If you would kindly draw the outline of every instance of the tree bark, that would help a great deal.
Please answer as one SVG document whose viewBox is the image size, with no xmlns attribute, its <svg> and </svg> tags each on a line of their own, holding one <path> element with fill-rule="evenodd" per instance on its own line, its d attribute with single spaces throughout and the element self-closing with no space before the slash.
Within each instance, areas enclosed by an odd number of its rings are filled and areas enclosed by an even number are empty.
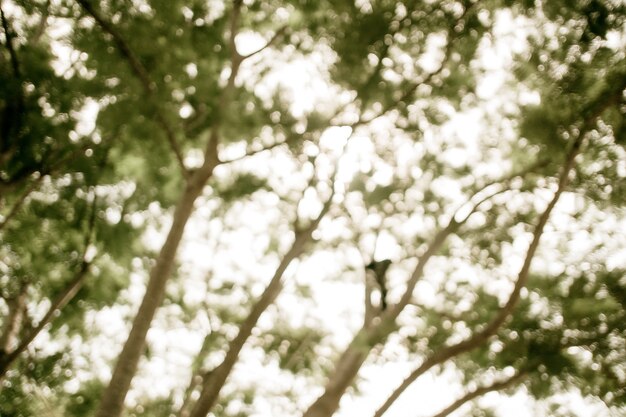
<svg viewBox="0 0 626 417">
<path fill-rule="evenodd" d="M 156 312 L 163 300 L 167 281 L 172 272 L 178 247 L 182 238 L 185 227 L 193 211 L 194 203 L 201 194 L 204 186 L 212 174 L 215 167 L 220 163 L 218 155 L 219 129 L 219 113 L 227 108 L 237 74 L 239 58 L 234 43 L 242 0 L 235 0 L 231 20 L 231 37 L 232 68 L 227 87 L 221 92 L 220 105 L 215 114 L 217 122 L 213 126 L 210 137 L 206 144 L 203 166 L 197 170 L 191 171 L 185 167 L 181 151 L 174 136 L 174 130 L 160 111 L 159 103 L 155 103 L 158 124 L 164 131 L 169 144 L 180 166 L 182 174 L 186 181 L 186 187 L 175 209 L 172 225 L 151 272 L 145 294 L 133 323 L 131 330 L 116 364 L 110 383 L 104 391 L 96 417 L 120 417 L 124 406 L 124 401 L 146 344 L 146 336 Z M 113 37 L 115 45 L 131 67 L 135 75 L 141 82 L 148 99 L 153 100 L 156 86 L 149 74 L 117 30 L 98 13 L 87 0 L 77 0 L 86 12 L 93 18 L 103 30 Z"/>
</svg>

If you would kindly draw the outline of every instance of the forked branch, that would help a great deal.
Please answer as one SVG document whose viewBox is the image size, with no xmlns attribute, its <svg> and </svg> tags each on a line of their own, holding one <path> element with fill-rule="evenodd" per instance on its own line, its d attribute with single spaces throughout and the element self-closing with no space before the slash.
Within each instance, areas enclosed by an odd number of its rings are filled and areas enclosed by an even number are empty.
<svg viewBox="0 0 626 417">
<path fill-rule="evenodd" d="M 456 344 L 443 348 L 429 357 L 398 386 L 376 413 L 376 417 L 382 416 L 388 409 L 415 380 L 433 367 L 442 363 L 460 354 L 471 350 L 479 346 L 495 333 L 510 315 L 519 301 L 522 288 L 526 285 L 528 278 L 531 264 L 537 249 L 546 224 L 561 195 L 569 182 L 569 177 L 574 165 L 576 156 L 579 152 L 586 131 L 582 131 L 572 145 L 567 155 L 560 175 L 557 189 L 551 200 L 540 217 L 533 233 L 533 237 L 526 254 L 524 262 L 520 271 L 513 290 L 506 304 L 501 308 L 493 319 L 481 330 L 476 332 L 469 338 Z"/>
<path fill-rule="evenodd" d="M 461 226 L 485 203 L 497 195 L 509 190 L 511 182 L 516 178 L 523 177 L 543 165 L 546 161 L 539 161 L 531 165 L 495 181 L 490 181 L 475 191 L 466 203 L 457 208 L 450 218 L 446 226 L 437 233 L 428 246 L 427 250 L 418 258 L 417 266 L 408 280 L 406 289 L 398 303 L 391 307 L 388 314 L 390 320 L 394 320 L 410 302 L 414 291 L 417 284 L 424 274 L 425 267 L 428 262 L 440 249 L 449 235 L 455 232 Z M 498 189 L 486 194 L 472 204 L 471 201 L 485 193 L 487 189 L 496 185 L 501 185 Z M 468 204 L 471 204 L 469 211 L 458 219 L 461 212 Z"/>
<path fill-rule="evenodd" d="M 227 352 L 222 362 L 215 368 L 205 373 L 201 393 L 190 414 L 191 417 L 205 417 L 216 402 L 221 390 L 237 361 L 240 353 L 251 334 L 261 316 L 279 295 L 283 287 L 283 276 L 289 265 L 303 253 L 314 232 L 331 207 L 334 196 L 334 183 L 337 170 L 335 168 L 335 174 L 332 179 L 332 190 L 319 213 L 305 228 L 299 228 L 297 224 L 293 227 L 295 237 L 291 247 L 283 256 L 272 278 L 244 321 L 240 324 L 238 334 L 229 344 Z"/>
<path fill-rule="evenodd" d="M 304 417 L 326 417 L 332 415 L 336 410 L 345 391 L 355 378 L 366 359 L 371 349 L 378 344 L 383 342 L 394 328 L 396 319 L 401 312 L 411 300 L 414 288 L 420 278 L 429 259 L 437 253 L 449 235 L 455 231 L 461 225 L 488 199 L 508 189 L 506 185 L 513 178 L 521 174 L 514 174 L 506 177 L 502 182 L 502 187 L 473 204 L 468 214 L 456 221 L 458 210 L 450 219 L 448 224 L 436 234 L 425 253 L 419 258 L 417 266 L 409 280 L 405 292 L 398 303 L 388 307 L 387 311 L 381 315 L 378 323 L 368 326 L 364 325 L 354 337 L 337 361 L 334 370 L 328 379 L 324 392 L 304 413 Z M 489 184 L 478 190 L 470 199 L 470 205 L 472 199 L 480 194 Z M 527 171 L 523 169 L 522 174 Z"/>
</svg>

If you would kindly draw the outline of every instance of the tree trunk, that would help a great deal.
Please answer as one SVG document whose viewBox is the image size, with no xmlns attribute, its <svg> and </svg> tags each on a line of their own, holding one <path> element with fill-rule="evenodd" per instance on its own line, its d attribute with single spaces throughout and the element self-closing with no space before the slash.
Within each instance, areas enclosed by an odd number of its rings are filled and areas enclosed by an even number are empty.
<svg viewBox="0 0 626 417">
<path fill-rule="evenodd" d="M 193 178 L 185 189 L 184 193 L 175 210 L 172 225 L 154 266 L 151 272 L 145 294 L 133 323 L 130 333 L 116 364 L 111 380 L 103 395 L 96 417 L 120 417 L 124 406 L 124 401 L 137 368 L 146 344 L 146 336 L 157 309 L 161 304 L 165 295 L 166 283 L 172 272 L 175 262 L 175 256 L 187 222 L 193 211 L 194 203 L 202 191 L 204 184 L 212 172 L 212 165 L 208 173 L 204 173 L 202 180 L 198 178 L 200 173 Z"/>
</svg>

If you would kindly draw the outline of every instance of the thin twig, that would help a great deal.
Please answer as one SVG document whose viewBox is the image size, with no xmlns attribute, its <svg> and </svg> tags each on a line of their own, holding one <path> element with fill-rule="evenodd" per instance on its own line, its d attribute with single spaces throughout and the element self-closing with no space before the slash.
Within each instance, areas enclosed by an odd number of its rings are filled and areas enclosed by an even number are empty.
<svg viewBox="0 0 626 417">
<path fill-rule="evenodd" d="M 73 160 L 82 153 L 94 146 L 94 143 L 90 142 L 86 142 L 86 143 L 70 152 L 64 156 L 60 156 L 58 160 L 46 167 L 40 166 L 40 171 L 38 172 L 38 176 L 26 189 L 14 204 L 10 211 L 0 224 L 0 231 L 4 228 L 10 219 L 11 219 L 16 215 L 28 196 L 33 192 L 46 176 L 51 176 L 55 174 L 68 162 Z M 26 178 L 26 172 L 25 174 L 16 179 L 6 184 L 0 184 L 5 187 L 0 187 L 0 190 L 9 190 L 14 187 Z M 114 140 L 117 136 L 117 131 L 103 140 L 108 141 L 109 139 Z M 29 169 L 28 174 L 30 175 L 33 173 Z M 51 159 L 52 157 L 46 158 Z"/>
<path fill-rule="evenodd" d="M 276 31 L 276 32 L 264 46 L 253 52 L 246 55 L 243 55 L 241 58 L 242 61 L 250 58 L 260 53 L 265 50 L 271 46 L 286 32 L 289 27 L 288 25 L 284 25 Z"/>
<path fill-rule="evenodd" d="M 225 160 L 221 160 L 219 164 L 226 164 L 239 161 L 258 154 L 265 152 L 289 143 L 289 140 L 277 142 L 266 146 L 259 149 L 255 149 L 247 151 L 242 155 L 231 159 Z"/>
<path fill-rule="evenodd" d="M 423 275 L 426 264 L 439 250 L 449 235 L 453 233 L 461 226 L 485 203 L 497 195 L 509 190 L 509 184 L 513 179 L 524 176 L 533 171 L 538 167 L 543 165 L 543 161 L 539 161 L 529 166 L 508 175 L 498 180 L 491 181 L 481 187 L 474 192 L 467 202 L 459 206 L 451 216 L 448 222 L 435 236 L 432 240 L 427 249 L 418 259 L 417 265 L 407 283 L 407 287 L 398 303 L 394 305 L 389 309 L 387 314 L 389 319 L 393 320 L 397 317 L 410 301 L 416 285 Z M 458 220 L 456 219 L 461 210 L 477 196 L 481 195 L 487 188 L 499 183 L 502 187 L 486 195 L 473 204 L 471 209 L 465 216 Z"/>
<path fill-rule="evenodd" d="M 429 83 L 432 79 L 443 71 L 449 60 L 452 54 L 452 47 L 458 36 L 455 31 L 454 28 L 458 22 L 462 21 L 477 1 L 466 6 L 461 16 L 457 19 L 456 23 L 448 28 L 448 40 L 444 54 L 444 56 L 439 66 L 433 71 L 427 73 L 419 80 L 413 83 L 407 88 L 399 99 L 391 102 L 374 115 L 366 119 L 361 116 L 355 123 L 348 125 L 353 128 L 370 123 L 374 120 L 386 114 L 395 108 L 398 102 L 403 102 L 409 99 L 416 90 L 422 85 Z"/>
<path fill-rule="evenodd" d="M 147 93 L 151 93 L 156 89 L 156 85 L 151 80 L 147 70 L 139 60 L 122 36 L 114 27 L 114 26 L 105 19 L 100 14 L 93 6 L 89 0 L 76 0 L 81 6 L 96 22 L 105 32 L 112 36 L 114 42 L 120 52 L 128 62 L 133 72 L 141 82 L 143 87 Z"/>
<path fill-rule="evenodd" d="M 48 19 L 50 15 L 51 0 L 46 0 L 46 4 L 42 6 L 43 8 L 39 24 L 37 25 L 37 29 L 32 37 L 32 42 L 38 42 L 41 37 L 45 32 L 46 28 L 48 24 Z"/>
</svg>

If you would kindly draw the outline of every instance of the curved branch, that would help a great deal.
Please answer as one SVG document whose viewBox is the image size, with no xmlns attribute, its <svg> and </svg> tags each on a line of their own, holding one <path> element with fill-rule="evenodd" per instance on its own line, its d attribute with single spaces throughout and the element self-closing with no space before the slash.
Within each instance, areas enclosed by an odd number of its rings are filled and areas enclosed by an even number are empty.
<svg viewBox="0 0 626 417">
<path fill-rule="evenodd" d="M 399 99 L 389 103 L 386 107 L 382 108 L 378 113 L 366 119 L 361 116 L 356 122 L 349 126 L 353 128 L 364 124 L 367 124 L 393 110 L 397 102 L 402 102 L 409 99 L 420 86 L 430 82 L 434 77 L 438 75 L 444 70 L 452 55 L 454 41 L 459 37 L 455 30 L 456 25 L 464 19 L 477 2 L 473 2 L 465 5 L 463 12 L 453 25 L 448 28 L 448 41 L 444 52 L 444 56 L 439 66 L 433 71 L 427 73 L 419 80 L 411 84 L 403 93 Z"/>
<path fill-rule="evenodd" d="M 15 202 L 7 214 L 0 223 L 0 230 L 2 230 L 13 217 L 17 214 L 29 195 L 35 190 L 44 177 L 44 175 L 40 175 L 39 177 L 28 186 Z"/>
<path fill-rule="evenodd" d="M 446 417 L 465 404 L 481 396 L 490 392 L 499 391 L 507 388 L 517 383 L 526 376 L 526 372 L 521 371 L 506 379 L 492 383 L 491 385 L 483 386 L 467 393 L 462 397 L 457 400 L 443 410 L 432 417 Z M 375 413 L 374 417 L 380 417 L 382 414 Z"/>
<path fill-rule="evenodd" d="M 255 149 L 247 151 L 242 155 L 231 159 L 225 160 L 220 161 L 220 164 L 226 164 L 239 161 L 252 156 L 265 152 L 289 143 L 286 139 L 285 141 L 277 142 L 263 147 L 259 149 Z"/>
<path fill-rule="evenodd" d="M 36 30 L 32 37 L 32 42 L 38 42 L 41 37 L 45 32 L 48 25 L 48 20 L 50 16 L 51 0 L 46 0 L 46 4 L 42 5 L 43 10 L 41 14 L 40 20 Z"/>
<path fill-rule="evenodd" d="M 143 87 L 147 93 L 151 93 L 156 90 L 156 84 L 151 80 L 147 70 L 139 60 L 122 36 L 115 28 L 112 24 L 107 21 L 93 6 L 89 0 L 76 0 L 80 5 L 96 22 L 102 29 L 112 37 L 115 44 L 119 51 L 129 64 L 136 77 L 140 80 Z"/>
<path fill-rule="evenodd" d="M 58 160 L 54 161 L 47 165 L 41 164 L 25 171 L 7 183 L 0 183 L 0 193 L 8 190 L 11 191 L 18 185 L 34 174 L 38 174 L 31 184 L 27 186 L 23 192 L 14 203 L 10 210 L 0 223 L 0 230 L 4 229 L 9 221 L 17 214 L 29 195 L 35 190 L 47 175 L 52 176 L 58 173 L 63 166 L 76 158 L 87 150 L 93 147 L 94 144 L 88 142 L 81 146 L 64 155 L 59 155 Z M 117 136 L 117 131 L 103 138 L 103 141 L 115 140 Z M 57 155 L 46 158 L 46 162 L 50 159 L 57 158 Z"/>
<path fill-rule="evenodd" d="M 520 298 L 521 291 L 527 283 L 531 264 L 537 249 L 546 224 L 561 195 L 569 183 L 571 173 L 575 165 L 575 158 L 579 153 L 587 132 L 591 129 L 597 117 L 613 103 L 621 98 L 623 90 L 626 86 L 626 78 L 618 86 L 611 85 L 610 90 L 604 97 L 600 97 L 585 110 L 581 128 L 570 147 L 565 158 L 563 168 L 559 177 L 557 189 L 553 197 L 540 217 L 533 233 L 533 238 L 530 244 L 523 264 L 518 275 L 514 288 L 505 305 L 501 308 L 496 316 L 481 330 L 475 333 L 469 338 L 459 343 L 442 349 L 425 360 L 417 369 L 412 372 L 390 396 L 378 411 L 376 415 L 382 415 L 416 379 L 433 367 L 445 362 L 453 357 L 476 348 L 497 332 L 500 327 L 508 318 L 513 311 Z"/>
<path fill-rule="evenodd" d="M 61 292 L 52 302 L 46 313 L 36 326 L 30 330 L 15 349 L 0 358 L 0 378 L 4 375 L 12 364 L 28 347 L 32 342 L 41 332 L 54 318 L 58 311 L 62 309 L 71 301 L 81 288 L 88 274 L 92 261 L 93 260 L 87 259 L 87 253 L 91 245 L 95 228 L 96 210 L 96 203 L 97 199 L 94 192 L 94 195 L 91 206 L 91 213 L 88 222 L 87 231 L 83 245 L 84 246 L 79 267 L 72 278 Z"/>
<path fill-rule="evenodd" d="M 112 24 L 107 21 L 93 6 L 88 0 L 76 0 L 87 13 L 93 18 L 103 31 L 109 34 L 112 38 L 117 48 L 121 54 L 129 64 L 133 73 L 140 81 L 146 95 L 152 99 L 157 89 L 156 83 L 152 81 L 147 70 L 137 57 L 123 37 L 115 28 Z M 189 172 L 184 163 L 183 154 L 177 141 L 174 129 L 167 120 L 158 104 L 154 102 L 156 114 L 156 122 L 163 130 L 169 145 L 176 158 L 182 172 L 185 177 L 189 177 Z"/>
</svg>

